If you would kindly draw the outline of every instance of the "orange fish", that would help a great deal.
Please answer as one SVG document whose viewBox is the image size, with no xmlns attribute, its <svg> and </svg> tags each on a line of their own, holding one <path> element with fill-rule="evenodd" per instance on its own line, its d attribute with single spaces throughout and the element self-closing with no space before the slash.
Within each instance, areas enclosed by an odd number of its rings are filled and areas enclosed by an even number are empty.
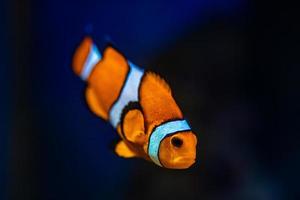
<svg viewBox="0 0 300 200">
<path fill-rule="evenodd" d="M 115 151 L 119 156 L 127 158 L 138 157 L 151 161 L 162 167 L 176 169 L 183 169 L 188 168 L 195 162 L 197 138 L 184 118 L 172 95 L 171 90 L 167 83 L 155 73 L 143 70 L 128 60 L 114 48 L 109 46 L 104 51 L 102 56 L 90 37 L 86 37 L 76 50 L 73 60 L 73 69 L 75 73 L 87 82 L 87 86 L 85 95 L 89 107 L 96 115 L 105 120 L 110 122 L 117 131 L 122 140 L 115 146 Z"/>
</svg>

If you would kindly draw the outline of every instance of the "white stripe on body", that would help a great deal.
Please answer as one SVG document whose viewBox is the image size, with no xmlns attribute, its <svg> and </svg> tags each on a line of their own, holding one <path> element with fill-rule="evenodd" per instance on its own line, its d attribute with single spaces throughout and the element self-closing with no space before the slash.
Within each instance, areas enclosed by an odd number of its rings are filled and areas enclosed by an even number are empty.
<svg viewBox="0 0 300 200">
<path fill-rule="evenodd" d="M 119 99 L 114 104 L 110 111 L 109 115 L 110 119 L 110 123 L 116 128 L 119 123 L 121 119 L 121 115 L 124 108 L 129 102 L 135 102 L 139 101 L 138 96 L 139 98 L 139 88 L 140 82 L 144 73 L 144 71 L 129 61 L 128 62 L 130 68 L 127 76 L 126 81 L 123 86 L 123 88 L 120 95 L 119 94 Z"/>
<path fill-rule="evenodd" d="M 92 44 L 91 48 L 90 49 L 89 54 L 83 67 L 80 77 L 85 81 L 87 80 L 89 76 L 96 64 L 100 61 L 101 57 L 101 54 L 100 54 L 96 45 Z"/>
</svg>

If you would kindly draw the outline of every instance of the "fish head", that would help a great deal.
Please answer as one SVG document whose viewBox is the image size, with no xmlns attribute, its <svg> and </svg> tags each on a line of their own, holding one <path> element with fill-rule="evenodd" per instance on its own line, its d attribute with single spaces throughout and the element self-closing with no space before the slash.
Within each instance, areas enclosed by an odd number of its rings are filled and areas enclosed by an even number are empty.
<svg viewBox="0 0 300 200">
<path fill-rule="evenodd" d="M 184 169 L 188 168 L 195 163 L 196 155 L 197 136 L 191 131 L 182 131 L 184 132 L 179 132 L 168 136 L 164 138 L 161 142 L 159 150 L 159 160 L 163 167 L 174 169 Z"/>
</svg>

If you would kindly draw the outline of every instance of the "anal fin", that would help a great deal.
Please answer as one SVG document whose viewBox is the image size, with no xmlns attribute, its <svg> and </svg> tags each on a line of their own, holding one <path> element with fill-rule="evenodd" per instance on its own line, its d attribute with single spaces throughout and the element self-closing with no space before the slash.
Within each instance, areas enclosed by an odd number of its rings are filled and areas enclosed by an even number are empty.
<svg viewBox="0 0 300 200">
<path fill-rule="evenodd" d="M 121 141 L 116 145 L 115 150 L 116 154 L 121 157 L 128 158 L 136 157 L 138 155 L 130 149 L 126 144 L 124 141 Z"/>
<path fill-rule="evenodd" d="M 106 120 L 108 119 L 108 115 L 104 110 L 99 103 L 99 102 L 92 88 L 88 87 L 87 86 L 86 93 L 86 97 L 87 103 L 92 112 L 96 114 L 98 116 Z"/>
</svg>

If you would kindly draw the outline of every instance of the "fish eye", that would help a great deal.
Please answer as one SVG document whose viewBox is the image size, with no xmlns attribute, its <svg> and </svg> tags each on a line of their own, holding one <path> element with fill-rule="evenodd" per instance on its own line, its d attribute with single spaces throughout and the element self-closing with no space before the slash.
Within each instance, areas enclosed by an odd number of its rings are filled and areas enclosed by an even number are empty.
<svg viewBox="0 0 300 200">
<path fill-rule="evenodd" d="M 180 148 L 182 146 L 183 142 L 180 138 L 176 137 L 173 137 L 171 140 L 172 145 L 178 148 Z"/>
</svg>

